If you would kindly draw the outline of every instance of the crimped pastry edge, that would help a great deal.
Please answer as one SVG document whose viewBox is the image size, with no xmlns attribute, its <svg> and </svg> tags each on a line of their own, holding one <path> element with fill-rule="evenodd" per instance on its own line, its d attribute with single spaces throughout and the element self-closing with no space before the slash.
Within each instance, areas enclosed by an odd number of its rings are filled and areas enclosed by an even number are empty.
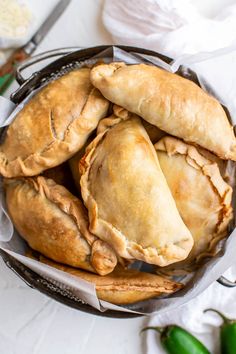
<svg viewBox="0 0 236 354">
<path fill-rule="evenodd" d="M 219 215 L 219 220 L 216 226 L 215 232 L 212 236 L 212 238 L 206 251 L 202 253 L 196 257 L 196 261 L 198 262 L 205 258 L 216 254 L 216 247 L 219 241 L 227 236 L 228 226 L 233 217 L 233 210 L 231 205 L 232 197 L 232 190 L 231 186 L 226 183 L 223 179 L 220 173 L 217 163 L 212 161 L 208 159 L 199 152 L 198 153 L 197 147 L 180 140 L 180 139 L 170 136 L 166 136 L 158 141 L 154 146 L 156 150 L 160 151 L 165 152 L 170 156 L 178 154 L 185 156 L 185 160 L 188 164 L 194 168 L 201 170 L 204 175 L 208 178 L 209 182 L 214 190 L 218 195 L 221 202 L 223 206 L 222 211 Z"/>
</svg>

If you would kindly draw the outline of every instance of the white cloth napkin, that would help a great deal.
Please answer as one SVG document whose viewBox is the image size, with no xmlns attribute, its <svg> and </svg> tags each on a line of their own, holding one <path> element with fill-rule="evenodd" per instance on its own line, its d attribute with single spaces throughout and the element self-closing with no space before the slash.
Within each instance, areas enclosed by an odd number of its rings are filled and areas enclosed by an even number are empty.
<svg viewBox="0 0 236 354">
<path fill-rule="evenodd" d="M 152 316 L 147 326 L 162 326 L 174 323 L 185 328 L 201 340 L 207 347 L 211 353 L 220 354 L 219 347 L 219 327 L 222 321 L 219 316 L 210 312 L 204 314 L 203 311 L 208 308 L 213 308 L 217 309 L 225 314 L 230 318 L 236 318 L 236 288 L 227 288 L 215 282 L 201 294 L 187 304 L 182 306 L 178 309 L 161 315 Z M 147 331 L 147 354 L 165 353 L 160 344 L 158 333 L 151 331 Z M 229 269 L 225 274 L 229 279 L 234 280 L 236 279 L 236 265 Z"/>
<path fill-rule="evenodd" d="M 236 39 L 236 4 L 224 8 L 219 15 L 211 19 L 203 16 L 191 2 L 190 0 L 120 0 L 106 0 L 103 12 L 103 21 L 105 26 L 112 36 L 115 43 L 141 47 L 151 49 L 170 56 L 174 58 L 179 55 L 186 54 L 191 54 L 204 51 L 210 51 L 231 45 Z"/>
</svg>

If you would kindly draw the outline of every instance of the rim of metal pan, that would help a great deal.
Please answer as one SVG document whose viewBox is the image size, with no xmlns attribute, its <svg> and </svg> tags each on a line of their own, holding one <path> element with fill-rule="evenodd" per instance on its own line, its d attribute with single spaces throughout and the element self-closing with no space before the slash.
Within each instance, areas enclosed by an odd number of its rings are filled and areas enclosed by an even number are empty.
<svg viewBox="0 0 236 354">
<path fill-rule="evenodd" d="M 84 61 L 89 59 L 103 51 L 110 48 L 112 53 L 113 46 L 109 45 L 92 47 L 80 49 L 76 48 L 63 48 L 41 53 L 29 59 L 22 63 L 16 68 L 15 77 L 20 86 L 11 96 L 11 100 L 17 105 L 21 103 L 32 91 L 44 85 L 51 80 L 64 74 L 76 68 Z M 102 312 L 85 303 L 68 291 L 61 288 L 39 275 L 26 266 L 19 262 L 10 255 L 2 250 L 0 250 L 0 255 L 8 267 L 30 287 L 37 290 L 51 298 L 63 304 L 81 311 L 95 315 L 116 318 L 131 318 L 141 316 L 140 314 L 109 310 Z M 116 47 L 131 53 L 137 53 L 149 55 L 159 58 L 167 63 L 171 63 L 172 59 L 154 51 L 136 47 L 119 45 L 116 45 Z M 31 67 L 37 63 L 50 59 L 58 56 L 59 58 L 35 72 L 25 79 L 22 75 L 25 69 Z M 236 286 L 236 284 L 222 277 L 218 281 L 225 286 L 231 287 Z M 187 77 L 198 84 L 195 73 L 190 70 Z M 182 75 L 181 68 L 179 74 Z"/>
</svg>

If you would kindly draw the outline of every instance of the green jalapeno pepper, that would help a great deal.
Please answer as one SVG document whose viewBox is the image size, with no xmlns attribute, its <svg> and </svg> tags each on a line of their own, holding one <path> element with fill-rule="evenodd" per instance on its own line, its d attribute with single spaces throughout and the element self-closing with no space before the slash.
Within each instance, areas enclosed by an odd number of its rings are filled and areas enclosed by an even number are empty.
<svg viewBox="0 0 236 354">
<path fill-rule="evenodd" d="M 228 319 L 227 317 L 217 310 L 213 309 L 206 309 L 204 312 L 212 311 L 218 314 L 223 320 L 223 322 L 220 328 L 221 354 L 236 354 L 236 320 L 234 319 Z"/>
<path fill-rule="evenodd" d="M 156 331 L 160 333 L 160 340 L 163 347 L 169 354 L 210 354 L 206 347 L 195 337 L 184 329 L 176 325 L 170 325 L 165 327 L 147 327 L 142 330 L 142 332 L 150 329 Z"/>
</svg>

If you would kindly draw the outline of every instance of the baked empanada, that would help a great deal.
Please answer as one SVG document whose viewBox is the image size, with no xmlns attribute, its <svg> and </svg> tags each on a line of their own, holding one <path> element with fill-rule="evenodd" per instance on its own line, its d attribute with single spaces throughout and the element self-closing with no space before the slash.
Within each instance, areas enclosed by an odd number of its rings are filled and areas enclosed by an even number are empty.
<svg viewBox="0 0 236 354">
<path fill-rule="evenodd" d="M 191 250 L 193 243 L 191 234 L 183 222 L 179 214 L 174 201 L 160 167 L 155 150 L 140 120 L 137 116 L 129 114 L 128 119 L 117 118 L 111 117 L 100 122 L 104 132 L 98 127 L 99 134 L 91 144 L 87 147 L 85 156 L 80 160 L 81 184 L 81 194 L 89 213 L 90 231 L 111 245 L 120 256 L 129 259 L 138 259 L 153 264 L 164 266 L 186 258 Z M 110 128 L 105 129 L 110 124 Z"/>
<path fill-rule="evenodd" d="M 97 66 L 91 70 L 91 80 L 94 86 L 98 88 L 105 97 L 112 102 L 125 108 L 131 112 L 135 113 L 162 130 L 170 134 L 181 138 L 188 142 L 197 144 L 213 152 L 220 157 L 224 159 L 231 159 L 236 161 L 236 140 L 233 129 L 228 120 L 223 108 L 217 100 L 205 92 L 193 82 L 174 74 L 154 66 L 142 64 L 134 65 L 127 65 L 123 63 L 112 63 Z"/>
<path fill-rule="evenodd" d="M 101 276 L 56 263 L 40 255 L 39 256 L 39 260 L 43 263 L 83 279 L 95 285 L 98 298 L 111 303 L 119 305 L 130 304 L 166 294 L 170 294 L 179 290 L 182 288 L 182 284 L 170 280 L 160 276 L 132 269 L 125 269 L 119 266 L 116 267 L 113 272 L 102 277 Z"/>
<path fill-rule="evenodd" d="M 34 176 L 49 168 L 56 166 L 68 159 L 78 150 L 83 146 L 89 135 L 97 126 L 99 120 L 105 116 L 109 105 L 108 101 L 102 96 L 98 90 L 94 88 L 90 82 L 90 69 L 86 68 L 82 68 L 71 72 L 50 83 L 36 94 L 24 107 L 17 115 L 15 119 L 7 129 L 6 133 L 0 146 L 0 174 L 6 177 L 29 176 Z"/>
<path fill-rule="evenodd" d="M 232 189 L 222 178 L 217 164 L 203 156 L 194 146 L 187 144 L 176 138 L 170 137 L 164 137 L 155 145 L 160 165 L 176 203 L 177 207 L 182 218 L 194 238 L 194 246 L 187 259 L 180 263 L 177 267 L 193 268 L 203 257 L 212 256 L 217 252 L 216 246 L 219 240 L 227 236 L 227 230 L 229 223 L 232 218 L 232 209 L 231 205 L 232 195 Z M 172 268 L 176 267 L 173 264 Z"/>
<path fill-rule="evenodd" d="M 34 178 L 29 178 L 9 179 L 5 180 L 6 201 L 9 214 L 15 226 L 19 233 L 33 249 L 56 261 L 84 269 L 104 275 L 112 271 L 117 263 L 117 258 L 112 248 L 107 244 L 90 233 L 88 229 L 88 220 L 86 211 L 81 201 L 70 193 L 67 189 L 62 186 L 57 184 L 51 179 L 47 179 L 43 177 L 36 177 Z"/>
</svg>

